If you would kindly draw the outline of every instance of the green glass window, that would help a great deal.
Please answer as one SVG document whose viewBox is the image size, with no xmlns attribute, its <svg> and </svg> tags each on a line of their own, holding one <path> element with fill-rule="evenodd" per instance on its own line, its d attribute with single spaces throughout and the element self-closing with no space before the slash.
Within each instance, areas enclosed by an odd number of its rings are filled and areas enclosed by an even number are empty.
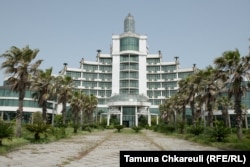
<svg viewBox="0 0 250 167">
<path fill-rule="evenodd" d="M 147 66 L 147 71 L 150 72 L 156 72 L 160 70 L 160 66 Z"/>
<path fill-rule="evenodd" d="M 110 58 L 100 58 L 99 61 L 103 64 L 112 64 L 112 59 Z"/>
<path fill-rule="evenodd" d="M 166 65 L 168 66 L 164 65 L 166 66 L 162 66 L 162 71 L 167 72 L 174 72 L 172 71 L 176 70 L 176 66 L 174 65 Z"/>
<path fill-rule="evenodd" d="M 166 81 L 175 79 L 176 77 L 176 73 L 168 73 L 170 74 L 166 73 L 164 74 L 162 74 L 162 79 Z"/>
<path fill-rule="evenodd" d="M 178 77 L 181 78 L 186 78 L 187 76 L 192 74 L 194 72 L 180 72 L 182 73 L 178 73 Z"/>
<path fill-rule="evenodd" d="M 160 79 L 160 74 L 147 74 L 147 79 L 150 81 L 155 81 Z"/>
<path fill-rule="evenodd" d="M 120 41 L 120 51 L 130 50 L 139 51 L 139 39 L 134 37 L 123 37 L 125 38 L 121 38 Z"/>
<path fill-rule="evenodd" d="M 160 58 L 147 58 L 147 63 L 150 64 L 155 64 L 160 63 Z"/>
<path fill-rule="evenodd" d="M 67 70 L 66 75 L 67 75 L 73 78 L 80 78 L 81 77 L 81 73 L 80 72 L 68 71 Z"/>
<path fill-rule="evenodd" d="M 107 66 L 103 65 L 99 67 L 100 71 L 104 72 L 108 71 L 106 72 L 112 72 L 112 68 L 113 67 L 109 66 L 105 65 Z"/>
<path fill-rule="evenodd" d="M 99 84 L 99 88 L 100 87 L 103 89 L 108 88 L 106 89 L 110 89 L 112 85 L 111 82 L 100 82 Z"/>
<path fill-rule="evenodd" d="M 95 73 L 83 73 L 83 78 L 87 79 L 88 80 L 93 80 L 97 78 L 97 74 Z"/>
<path fill-rule="evenodd" d="M 155 89 L 160 88 L 160 83 L 158 82 L 148 82 L 147 84 L 147 88 L 151 89 Z"/>
<path fill-rule="evenodd" d="M 172 89 L 177 86 L 177 82 L 163 82 L 162 85 L 163 88 L 167 89 L 171 88 L 169 89 Z"/>
</svg>

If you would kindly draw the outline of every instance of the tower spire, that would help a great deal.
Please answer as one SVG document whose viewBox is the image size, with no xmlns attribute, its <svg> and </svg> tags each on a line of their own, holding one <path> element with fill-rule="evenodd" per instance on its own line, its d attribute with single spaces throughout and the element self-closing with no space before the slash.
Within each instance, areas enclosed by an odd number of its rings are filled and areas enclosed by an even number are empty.
<svg viewBox="0 0 250 167">
<path fill-rule="evenodd" d="M 131 14 L 130 12 L 126 18 L 125 17 L 124 24 L 124 32 L 130 32 L 135 33 L 135 22 L 134 18 Z"/>
</svg>

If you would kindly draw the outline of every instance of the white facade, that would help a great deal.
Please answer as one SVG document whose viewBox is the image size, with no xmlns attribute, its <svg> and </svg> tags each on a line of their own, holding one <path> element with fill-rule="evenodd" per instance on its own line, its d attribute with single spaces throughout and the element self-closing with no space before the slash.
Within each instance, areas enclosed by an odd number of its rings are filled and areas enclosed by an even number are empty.
<svg viewBox="0 0 250 167">
<path fill-rule="evenodd" d="M 142 113 L 146 113 L 150 115 L 159 113 L 158 107 L 164 100 L 177 92 L 178 86 L 177 82 L 193 72 L 193 68 L 185 69 L 179 69 L 178 58 L 171 62 L 162 62 L 162 55 L 160 51 L 156 54 L 148 54 L 147 37 L 148 36 L 135 33 L 135 22 L 133 16 L 129 14 L 125 19 L 124 24 L 124 32 L 119 35 L 112 35 L 112 41 L 110 54 L 105 54 L 101 53 L 101 50 L 97 50 L 97 61 L 95 62 L 86 61 L 82 58 L 80 68 L 70 68 L 66 66 L 62 72 L 62 74 L 71 76 L 75 80 L 76 88 L 80 89 L 86 93 L 95 95 L 98 99 L 98 109 L 103 111 L 110 116 L 113 111 L 120 111 L 120 120 L 121 124 L 126 123 L 130 126 L 136 125 L 138 122 L 138 115 L 142 115 Z"/>
</svg>

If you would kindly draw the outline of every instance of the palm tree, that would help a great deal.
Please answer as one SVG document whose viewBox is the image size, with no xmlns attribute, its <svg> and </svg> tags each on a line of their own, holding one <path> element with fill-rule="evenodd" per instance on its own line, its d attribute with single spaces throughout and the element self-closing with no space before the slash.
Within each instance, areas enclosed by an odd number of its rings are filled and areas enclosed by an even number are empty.
<svg viewBox="0 0 250 167">
<path fill-rule="evenodd" d="M 69 76 L 65 75 L 63 76 L 59 76 L 56 78 L 57 84 L 57 97 L 58 103 L 62 103 L 62 109 L 63 123 L 64 125 L 66 122 L 66 105 L 70 98 L 71 98 L 72 94 L 73 83 L 73 79 Z"/>
<path fill-rule="evenodd" d="M 208 110 L 208 125 L 211 127 L 213 127 L 213 110 L 215 106 L 215 102 L 216 100 L 217 94 L 221 88 L 220 82 L 218 80 L 217 82 L 216 73 L 216 68 L 215 70 L 212 66 L 208 66 L 206 69 L 201 72 L 202 81 L 201 88 L 200 92 L 203 92 L 201 96 L 202 96 L 201 99 L 203 103 L 205 102 L 207 110 Z"/>
<path fill-rule="evenodd" d="M 247 86 L 245 83 L 245 81 L 250 79 L 249 75 L 250 63 L 250 55 L 243 57 L 241 57 L 239 52 L 237 48 L 235 51 L 228 51 L 224 52 L 222 56 L 215 59 L 214 62 L 216 66 L 220 71 L 220 73 L 225 74 L 229 78 L 227 84 L 228 82 L 228 96 L 230 100 L 233 96 L 234 98 L 234 102 L 235 106 L 234 107 L 236 115 L 237 131 L 237 135 L 238 139 L 242 140 L 242 116 L 241 101 L 244 94 L 247 88 Z"/>
<path fill-rule="evenodd" d="M 161 114 L 161 118 L 164 124 L 168 124 L 170 120 L 171 110 L 170 112 L 171 106 L 171 102 L 170 97 L 169 99 L 165 99 L 165 101 L 161 104 L 159 106 L 159 110 Z"/>
<path fill-rule="evenodd" d="M 34 49 L 34 50 L 30 49 L 29 46 L 27 46 L 21 49 L 16 47 L 17 46 L 13 46 L 7 51 L 0 56 L 6 59 L 5 60 L 1 65 L 1 68 L 4 68 L 6 74 L 9 74 L 9 77 L 7 81 L 11 88 L 11 90 L 18 93 L 19 103 L 16 115 L 16 137 L 20 137 L 21 135 L 21 126 L 23 114 L 23 105 L 25 94 L 26 88 L 27 90 L 30 85 L 30 77 L 35 74 L 38 68 L 42 61 L 43 60 L 38 60 L 34 63 L 31 62 L 36 58 L 36 57 L 39 51 L 38 49 Z"/>
<path fill-rule="evenodd" d="M 230 128 L 231 128 L 230 114 L 229 116 L 228 112 L 229 108 L 231 108 L 233 105 L 232 101 L 227 97 L 223 96 L 221 97 L 216 100 L 216 102 L 221 110 L 222 114 L 222 115 L 224 118 L 225 125 Z"/>
<path fill-rule="evenodd" d="M 183 80 L 181 81 L 179 91 L 186 95 L 187 97 L 187 105 L 188 103 L 191 109 L 192 115 L 192 122 L 195 123 L 196 119 L 196 111 L 195 107 L 196 103 L 196 99 L 197 93 L 198 93 L 200 89 L 200 85 L 202 80 L 199 76 L 194 73 Z"/>
<path fill-rule="evenodd" d="M 92 94 L 89 96 L 85 96 L 84 99 L 84 110 L 88 118 L 88 122 L 91 123 L 92 121 L 92 117 L 93 113 L 97 106 L 98 102 L 97 97 Z"/>
<path fill-rule="evenodd" d="M 44 71 L 40 71 L 37 76 L 33 78 L 33 81 L 31 85 L 31 88 L 34 93 L 32 95 L 35 100 L 37 100 L 39 106 L 42 107 L 42 114 L 44 123 L 47 123 L 47 119 L 46 115 L 47 113 L 48 101 L 49 99 L 54 100 L 55 94 L 55 78 L 52 74 L 52 68 L 49 68 Z"/>
<path fill-rule="evenodd" d="M 74 133 L 77 133 L 77 131 L 79 123 L 79 112 L 81 112 L 83 108 L 84 104 L 83 98 L 84 94 L 83 93 L 79 91 L 75 91 L 72 96 L 70 100 L 69 101 L 72 113 L 73 113 L 73 119 Z"/>
</svg>

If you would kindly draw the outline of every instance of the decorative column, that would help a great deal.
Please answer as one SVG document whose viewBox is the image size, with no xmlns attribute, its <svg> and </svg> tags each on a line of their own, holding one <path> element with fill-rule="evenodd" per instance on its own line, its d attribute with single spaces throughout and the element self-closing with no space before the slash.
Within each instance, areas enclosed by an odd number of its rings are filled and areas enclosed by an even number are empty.
<svg viewBox="0 0 250 167">
<path fill-rule="evenodd" d="M 156 121 L 157 126 L 159 123 L 159 116 L 157 114 Z"/>
<path fill-rule="evenodd" d="M 150 108 L 146 109 L 149 111 L 147 111 L 148 115 L 148 124 L 150 128 L 151 126 L 151 115 L 149 109 Z"/>
<path fill-rule="evenodd" d="M 102 113 L 100 113 L 100 118 L 99 123 L 101 123 L 102 117 Z"/>
<path fill-rule="evenodd" d="M 135 108 L 135 126 L 138 126 L 138 119 L 137 106 Z"/>
<path fill-rule="evenodd" d="M 120 125 L 123 125 L 123 106 L 121 106 L 120 117 Z"/>
<path fill-rule="evenodd" d="M 247 130 L 248 128 L 248 117 L 246 112 L 245 117 L 245 124 Z"/>
<path fill-rule="evenodd" d="M 111 125 L 110 124 L 110 108 L 107 115 L 107 126 Z"/>
</svg>

